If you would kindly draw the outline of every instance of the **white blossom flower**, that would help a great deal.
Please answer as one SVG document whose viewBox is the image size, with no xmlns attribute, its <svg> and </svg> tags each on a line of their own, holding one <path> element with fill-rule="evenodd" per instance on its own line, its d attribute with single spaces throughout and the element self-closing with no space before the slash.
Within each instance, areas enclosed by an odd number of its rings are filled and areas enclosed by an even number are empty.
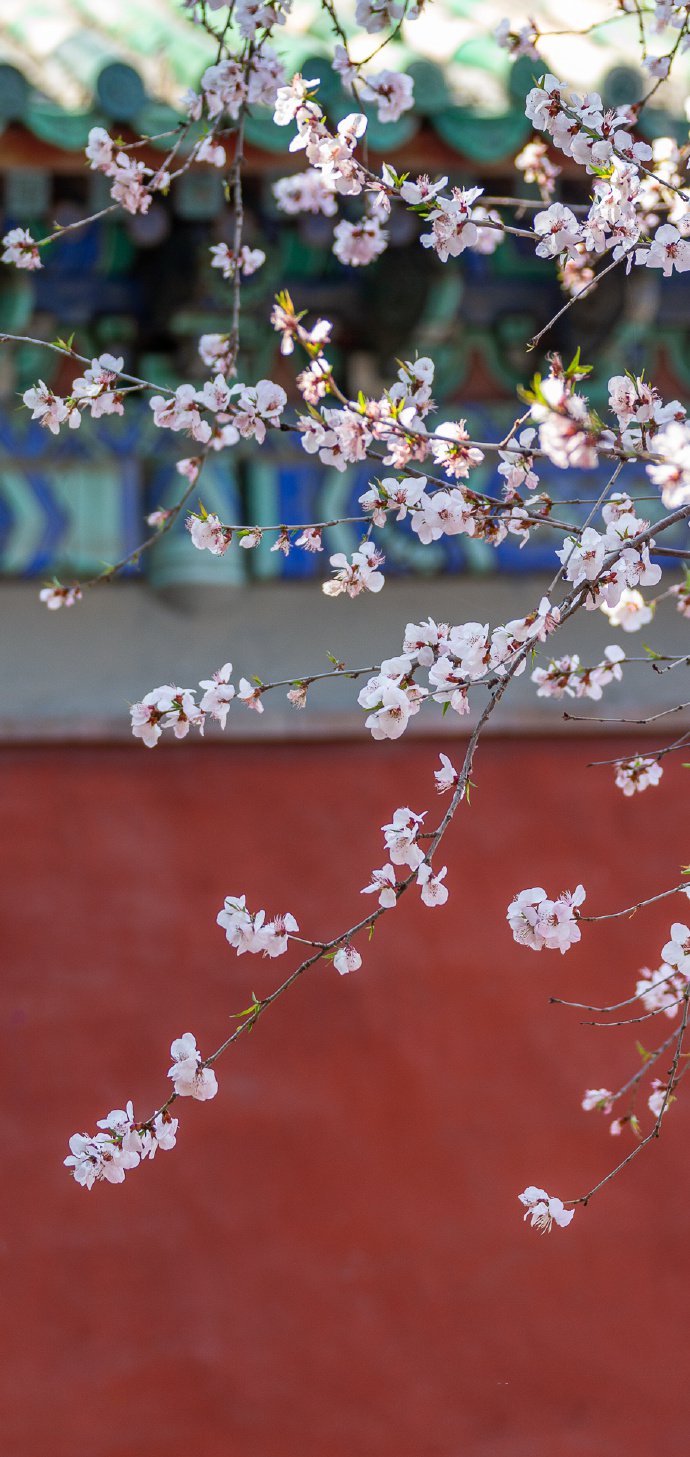
<svg viewBox="0 0 690 1457">
<path fill-rule="evenodd" d="M 426 906 L 432 907 L 444 904 L 448 900 L 449 894 L 448 888 L 442 883 L 447 873 L 446 865 L 439 872 L 434 873 L 428 863 L 422 861 L 417 870 L 417 883 L 420 887 L 422 901 Z"/>
<path fill-rule="evenodd" d="M 662 1079 L 654 1078 L 651 1083 L 652 1091 L 648 1098 L 648 1108 L 657 1120 L 668 1112 L 672 1102 L 676 1101 L 674 1097 L 668 1095 L 668 1086 Z"/>
<path fill-rule="evenodd" d="M 639 997 L 646 1011 L 653 1014 L 659 1012 L 672 1019 L 679 1015 L 682 998 L 687 986 L 687 974 L 676 974 L 673 967 L 664 962 L 658 969 L 653 971 L 646 967 L 641 969 L 636 985 L 635 996 Z"/>
<path fill-rule="evenodd" d="M 214 140 L 213 136 L 209 134 L 199 143 L 195 156 L 196 162 L 204 162 L 219 168 L 225 167 L 227 159 L 225 148 L 219 143 Z"/>
<path fill-rule="evenodd" d="M 251 249 L 245 245 L 241 246 L 237 258 L 225 242 L 209 247 L 212 256 L 211 267 L 221 270 L 223 278 L 228 279 L 233 278 L 237 269 L 243 276 L 249 276 L 258 270 L 265 261 L 267 255 L 260 249 Z M 223 166 L 225 158 L 223 152 L 223 159 L 214 165 Z"/>
<path fill-rule="evenodd" d="M 70 1154 L 64 1161 L 65 1166 L 71 1169 L 76 1182 L 90 1189 L 96 1181 L 103 1180 L 110 1183 L 120 1183 L 124 1181 L 126 1172 L 140 1164 L 140 1154 L 132 1149 L 124 1148 L 120 1140 L 116 1140 L 102 1132 L 92 1138 L 85 1134 L 75 1134 L 69 1139 Z"/>
<path fill-rule="evenodd" d="M 391 862 L 395 865 L 406 865 L 415 872 L 424 860 L 424 854 L 416 842 L 418 834 L 422 830 L 426 812 L 419 816 L 408 808 L 399 808 L 394 813 L 390 823 L 382 827 L 386 845 Z"/>
<path fill-rule="evenodd" d="M 665 277 L 670 277 L 674 269 L 681 273 L 690 269 L 690 242 L 683 238 L 676 227 L 667 223 L 658 228 L 648 248 L 637 248 L 635 256 L 636 262 L 651 268 L 661 268 Z"/>
<path fill-rule="evenodd" d="M 256 387 L 242 386 L 233 418 L 233 422 L 243 438 L 255 438 L 259 444 L 263 443 L 268 425 L 276 428 L 280 422 L 280 416 L 287 402 L 287 396 L 282 387 L 266 379 L 258 380 Z"/>
<path fill-rule="evenodd" d="M 90 170 L 99 170 L 107 174 L 112 171 L 114 143 L 107 131 L 101 127 L 92 127 L 89 132 L 85 153 L 90 165 Z"/>
<path fill-rule="evenodd" d="M 608 1115 L 613 1105 L 613 1095 L 610 1089 L 602 1088 L 600 1089 L 587 1089 L 583 1097 L 581 1105 L 585 1111 L 589 1111 L 596 1110 Z"/>
<path fill-rule="evenodd" d="M 188 1032 L 171 1043 L 170 1053 L 173 1061 L 168 1073 L 173 1083 L 175 1093 L 181 1097 L 190 1096 L 200 1101 L 205 1101 L 213 1098 L 218 1090 L 216 1075 L 211 1068 L 202 1066 L 202 1059 L 193 1034 Z"/>
<path fill-rule="evenodd" d="M 646 471 L 653 483 L 660 488 L 662 501 L 667 510 L 673 510 L 690 502 L 690 428 L 685 421 L 673 420 L 656 433 L 652 442 L 655 454 L 661 457 L 659 461 L 647 464 Z"/>
<path fill-rule="evenodd" d="M 536 247 L 537 256 L 543 258 L 555 258 L 564 253 L 573 254 L 582 237 L 581 229 L 575 216 L 569 208 L 559 203 L 553 203 L 547 210 L 537 213 L 534 219 L 534 230 L 543 239 Z"/>
<path fill-rule="evenodd" d="M 237 699 L 241 702 L 248 708 L 260 714 L 264 713 L 264 706 L 261 700 L 261 696 L 264 691 L 262 685 L 250 683 L 245 677 L 241 677 L 239 683 L 236 694 Z"/>
<path fill-rule="evenodd" d="M 210 680 L 201 680 L 199 686 L 206 691 L 199 704 L 201 712 L 209 714 L 220 723 L 221 729 L 225 727 L 230 704 L 235 695 L 235 690 L 230 681 L 232 670 L 232 663 L 228 662 L 215 672 Z"/>
<path fill-rule="evenodd" d="M 383 588 L 385 578 L 379 569 L 385 559 L 380 551 L 369 541 L 365 540 L 357 551 L 353 553 L 350 563 L 344 553 L 337 553 L 330 557 L 330 563 L 335 572 L 335 578 L 322 584 L 322 591 L 329 596 L 336 596 L 345 593 L 350 597 L 355 597 L 365 589 L 376 594 Z"/>
<path fill-rule="evenodd" d="M 351 944 L 346 942 L 337 951 L 333 959 L 334 968 L 338 971 L 340 975 L 345 975 L 360 968 L 362 964 L 362 959 L 360 954 Z"/>
<path fill-rule="evenodd" d="M 543 1233 L 549 1232 L 554 1223 L 560 1227 L 566 1227 L 572 1221 L 574 1210 L 566 1210 L 563 1203 L 559 1198 L 549 1196 L 545 1191 L 534 1186 L 529 1186 L 518 1197 L 526 1208 L 524 1219 L 530 1218 L 531 1227 L 535 1227 Z"/>
<path fill-rule="evenodd" d="M 216 514 L 211 513 L 201 517 L 191 515 L 187 517 L 185 524 L 194 546 L 200 550 L 208 550 L 211 554 L 220 556 L 225 554 L 232 540 L 232 531 L 224 526 Z"/>
<path fill-rule="evenodd" d="M 638 590 L 624 588 L 618 601 L 614 606 L 610 606 L 605 600 L 600 603 L 600 609 L 608 618 L 611 626 L 620 627 L 626 632 L 635 632 L 652 620 L 654 613 L 653 607 L 646 604 L 641 594 Z"/>
<path fill-rule="evenodd" d="M 420 236 L 422 247 L 434 249 L 441 261 L 446 262 L 449 257 L 457 257 L 468 247 L 476 245 L 478 234 L 477 227 L 471 219 L 472 206 L 482 194 L 483 188 L 462 189 L 453 187 L 450 198 L 438 196 L 434 199 L 434 206 L 427 216 L 431 226 L 431 231 Z"/>
<path fill-rule="evenodd" d="M 173 395 L 151 397 L 149 405 L 153 412 L 154 423 L 158 428 L 169 429 L 175 432 L 183 431 L 202 444 L 208 443 L 211 437 L 211 427 L 207 421 L 202 420 L 198 407 L 197 393 L 191 384 L 180 385 Z"/>
<path fill-rule="evenodd" d="M 24 403 L 32 412 L 31 420 L 38 420 L 41 425 L 55 435 L 59 434 L 60 426 L 66 422 L 70 429 L 78 428 L 81 423 L 80 411 L 68 400 L 54 394 L 43 381 L 39 380 L 38 385 L 25 391 L 22 397 Z"/>
<path fill-rule="evenodd" d="M 336 215 L 338 207 L 334 188 L 327 184 L 318 168 L 307 168 L 306 170 L 277 180 L 271 186 L 279 210 L 289 215 L 296 215 L 302 213 L 332 217 Z"/>
<path fill-rule="evenodd" d="M 176 738 L 185 738 L 191 726 L 197 726 L 203 731 L 204 715 L 199 708 L 192 691 L 171 685 L 164 685 L 147 693 L 142 701 L 133 705 L 130 710 L 132 734 L 142 740 L 147 747 L 155 747 L 163 730 L 171 728 Z"/>
<path fill-rule="evenodd" d="M 362 894 L 374 894 L 378 893 L 380 906 L 384 908 L 391 908 L 397 904 L 395 869 L 392 864 L 386 864 L 381 869 L 373 871 L 371 883 L 362 889 Z"/>
<path fill-rule="evenodd" d="M 458 780 L 458 774 L 450 760 L 444 753 L 440 753 L 441 769 L 434 771 L 434 775 L 438 792 L 443 793 L 454 787 Z"/>
<path fill-rule="evenodd" d="M 44 603 L 49 610 L 56 610 L 62 607 L 70 607 L 82 599 L 82 591 L 77 585 L 69 588 L 55 584 L 40 590 L 39 595 L 39 600 Z"/>
<path fill-rule="evenodd" d="M 379 121 L 385 123 L 397 121 L 404 112 L 413 108 L 414 104 L 413 85 L 413 78 L 405 73 L 395 73 L 389 70 L 384 70 L 374 75 L 367 75 L 365 83 L 367 100 L 372 96 L 376 102 Z"/>
<path fill-rule="evenodd" d="M 378 218 L 372 217 L 364 217 L 357 223 L 353 224 L 345 220 L 339 221 L 334 230 L 333 252 L 341 263 L 355 267 L 368 265 L 387 248 L 387 234 L 383 229 Z"/>
<path fill-rule="evenodd" d="M 686 978 L 690 977 L 690 928 L 682 923 L 674 923 L 671 927 L 671 938 L 662 949 L 662 957 L 665 962 Z"/>
</svg>

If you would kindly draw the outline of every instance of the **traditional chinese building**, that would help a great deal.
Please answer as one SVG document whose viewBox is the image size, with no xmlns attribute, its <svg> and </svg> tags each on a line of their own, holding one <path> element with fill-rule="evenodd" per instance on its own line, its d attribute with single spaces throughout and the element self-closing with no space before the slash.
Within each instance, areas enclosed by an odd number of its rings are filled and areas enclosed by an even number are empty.
<svg viewBox="0 0 690 1457">
<path fill-rule="evenodd" d="M 687 773 L 675 755 L 658 790 L 623 800 L 609 767 L 586 768 L 638 744 L 590 721 L 563 734 L 562 704 L 537 700 L 526 672 L 476 760 L 473 792 L 446 841 L 450 903 L 432 911 L 407 898 L 379 926 L 351 977 L 319 964 L 218 1066 L 219 1097 L 182 1109 L 178 1145 L 113 1188 L 78 1189 L 62 1167 L 68 1138 L 131 1097 L 142 1116 L 161 1101 L 170 1041 L 191 1026 L 205 1053 L 227 1035 L 240 1011 L 279 982 L 281 964 L 232 954 L 214 920 L 227 893 L 297 917 L 306 937 L 336 934 L 382 854 L 380 827 L 401 802 L 441 818 L 432 778 L 439 750 L 460 758 L 467 720 L 420 715 L 404 742 L 372 745 L 350 680 L 313 687 L 307 714 L 276 698 L 261 718 L 234 705 L 225 738 L 146 748 L 130 740 L 128 704 L 162 681 L 194 684 L 227 660 L 264 680 L 327 668 L 329 655 L 359 668 L 398 651 L 407 620 L 504 622 L 540 597 L 555 569 L 551 539 L 491 548 L 463 536 L 423 549 L 404 526 L 387 535 L 386 591 L 364 603 L 323 598 L 312 556 L 234 549 L 218 560 L 171 531 L 140 566 L 70 611 L 47 614 L 37 600 L 41 581 L 90 575 L 137 547 L 147 511 L 175 500 L 175 444 L 153 429 L 147 403 L 55 439 L 29 420 L 17 397 L 40 377 L 60 391 L 75 372 L 58 356 L 29 343 L 0 347 L 0 919 L 3 926 L 3 1302 L 9 1313 L 0 1369 L 0 1448 L 6 1457 L 380 1457 L 677 1457 L 689 1426 L 682 1285 L 687 1239 L 687 1114 L 681 1095 L 662 1138 L 565 1229 L 542 1240 L 522 1223 L 517 1193 L 532 1182 L 574 1198 L 636 1145 L 580 1106 L 584 1088 L 624 1082 L 656 1035 L 649 1023 L 608 1032 L 579 1024 L 590 1013 L 548 1005 L 549 995 L 593 1005 L 629 996 L 641 965 L 656 966 L 670 919 L 666 905 L 584 930 L 567 959 L 514 946 L 505 923 L 505 904 L 522 885 L 543 883 L 555 894 L 584 880 L 592 914 L 623 907 L 672 882 L 689 857 L 683 807 Z M 523 347 L 561 302 L 551 275 L 519 238 L 444 266 L 418 246 L 415 222 L 395 217 L 387 254 L 362 273 L 335 263 L 328 219 L 280 216 L 270 185 L 294 166 L 285 132 L 257 112 L 248 121 L 247 236 L 270 236 L 267 265 L 244 288 L 246 377 L 291 378 L 266 324 L 274 291 L 287 286 L 299 307 L 335 320 L 333 357 L 351 389 L 376 390 L 415 349 L 437 360 L 436 399 L 484 441 L 514 419 L 517 391 L 540 361 Z M 171 0 L 0 0 L 1 229 L 27 224 L 39 235 L 107 205 L 107 191 L 83 159 L 89 128 L 154 136 L 178 126 L 180 96 L 215 58 L 212 45 Z M 195 340 L 228 325 L 227 285 L 209 266 L 208 246 L 228 238 L 231 215 L 216 171 L 190 171 L 141 218 L 109 214 L 59 241 L 38 274 L 1 270 L 0 330 L 30 339 L 74 338 L 81 354 L 122 353 L 131 371 L 165 385 L 205 377 Z M 370 158 L 507 193 L 513 157 L 531 135 L 521 104 L 535 67 L 508 58 L 484 33 L 505 14 L 526 18 L 515 0 L 443 0 L 410 26 L 392 56 L 415 77 L 415 112 L 384 128 L 370 120 Z M 597 361 L 591 399 L 605 404 L 607 376 L 642 360 L 667 397 L 689 393 L 690 285 L 640 269 L 618 274 L 558 325 L 544 345 Z M 329 471 L 279 437 L 260 450 L 224 452 L 204 470 L 203 501 L 224 519 L 255 524 L 348 516 L 369 471 Z M 546 51 L 557 73 L 617 104 L 639 95 L 633 15 L 611 27 L 611 41 L 555 36 Z M 352 109 L 325 63 L 328 29 L 313 0 L 303 0 L 280 43 L 293 67 L 318 76 L 334 116 Z M 644 665 L 629 665 L 602 712 L 636 719 L 652 693 Z M 686 59 L 644 132 L 688 135 L 681 115 Z M 598 662 L 612 629 L 595 611 L 561 642 Z M 554 32 L 598 18 L 600 2 L 540 4 Z M 687 620 L 661 608 L 663 646 L 687 652 Z M 568 472 L 568 495 L 590 499 L 602 485 L 597 473 Z M 656 709 L 681 697 L 671 674 L 654 684 Z M 348 525 L 325 534 L 331 552 L 356 544 Z M 487 457 L 474 478 L 488 489 L 496 466 Z M 543 470 L 543 489 L 564 495 L 556 471 Z M 579 200 L 578 179 L 564 175 L 562 197 Z"/>
<path fill-rule="evenodd" d="M 268 264 L 246 283 L 243 349 L 247 379 L 271 373 L 290 387 L 295 371 L 281 363 L 266 319 L 276 291 L 287 286 L 300 307 L 335 320 L 333 360 L 350 391 L 376 391 L 395 375 L 396 359 L 431 350 L 437 364 L 434 394 L 441 406 L 467 415 L 474 438 L 485 439 L 513 417 L 517 391 L 540 357 L 525 355 L 525 341 L 551 318 L 561 303 L 557 283 L 524 239 L 508 237 L 490 258 L 469 252 L 445 265 L 419 245 L 417 219 L 395 210 L 390 222 L 390 248 L 367 269 L 343 268 L 330 252 L 332 221 L 319 215 L 292 219 L 278 212 L 271 183 L 297 165 L 287 149 L 291 132 L 255 107 L 247 122 L 247 239 L 268 238 Z M 213 42 L 170 0 L 115 7 L 54 0 L 40 6 L 5 0 L 0 21 L 0 161 L 3 228 L 24 224 L 40 234 L 102 208 L 109 200 L 107 179 L 87 168 L 83 150 L 92 125 L 129 136 L 151 135 L 151 156 L 161 159 L 180 118 L 180 98 L 214 58 Z M 165 385 L 207 374 L 195 350 L 201 332 L 222 331 L 227 322 L 228 283 L 209 267 L 209 245 L 229 238 L 233 215 L 216 168 L 186 172 L 144 217 L 111 212 L 53 245 L 39 273 L 1 270 L 0 330 L 50 339 L 75 335 L 81 353 L 122 353 L 129 370 Z M 3 348 L 0 364 L 0 571 L 11 578 L 86 575 L 137 546 L 145 513 L 175 495 L 174 450 L 152 426 L 147 401 L 132 401 L 125 420 L 109 419 L 56 442 L 16 408 L 17 395 L 40 376 L 59 391 L 68 387 L 75 369 L 63 358 L 27 344 Z M 511 191 L 513 159 L 531 135 L 522 100 L 539 67 L 527 58 L 514 64 L 487 34 L 486 6 L 445 0 L 435 19 L 431 7 L 393 47 L 392 61 L 415 79 L 415 110 L 388 126 L 369 118 L 369 159 L 480 185 L 495 196 Z M 624 352 L 631 368 L 641 359 L 668 393 L 683 393 L 689 377 L 687 342 L 690 283 L 678 275 L 663 283 L 647 271 L 626 280 L 622 270 L 555 326 L 542 346 L 598 359 L 591 392 L 595 405 L 606 401 L 606 380 Z M 337 477 L 283 439 L 260 452 L 239 450 L 210 463 L 204 473 L 204 503 L 226 519 L 256 521 L 347 514 L 368 473 L 354 468 Z M 583 89 L 596 86 L 610 105 L 637 99 L 643 81 L 635 65 L 635 23 L 623 21 L 601 43 L 589 36 L 544 42 L 551 63 Z M 314 561 L 231 551 L 221 564 L 189 550 L 178 532 L 165 539 L 142 566 L 152 586 L 211 584 L 316 570 Z M 315 3 L 301 8 L 280 39 L 288 66 L 321 79 L 320 97 L 335 119 L 353 107 L 324 58 L 329 40 Z M 532 570 L 552 560 L 538 537 L 523 551 L 512 537 L 498 549 L 463 538 L 424 552 L 424 570 Z M 679 104 L 683 76 L 660 92 L 666 107 L 643 113 L 642 134 L 688 133 Z M 415 570 L 421 565 L 414 540 L 401 530 L 389 569 Z M 568 5 L 552 0 L 545 25 L 556 32 L 569 23 Z M 559 187 L 565 201 L 579 195 L 580 181 L 566 172 Z M 488 459 L 474 477 L 478 489 L 491 481 L 496 462 Z M 559 494 L 556 473 L 547 471 L 544 488 Z"/>
</svg>

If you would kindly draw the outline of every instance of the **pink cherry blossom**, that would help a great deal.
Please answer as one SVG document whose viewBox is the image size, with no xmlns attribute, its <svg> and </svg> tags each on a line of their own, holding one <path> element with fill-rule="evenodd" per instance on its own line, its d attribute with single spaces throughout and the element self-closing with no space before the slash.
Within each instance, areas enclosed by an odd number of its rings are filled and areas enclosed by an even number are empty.
<svg viewBox="0 0 690 1457">
<path fill-rule="evenodd" d="M 616 767 L 615 780 L 616 786 L 622 789 L 624 795 L 629 797 L 659 783 L 663 773 L 662 766 L 657 762 L 649 758 L 639 756 L 620 762 Z"/>
<path fill-rule="evenodd" d="M 333 252 L 340 262 L 355 267 L 368 265 L 387 248 L 387 235 L 376 217 L 364 217 L 359 223 L 353 224 L 343 220 L 337 224 L 334 230 L 334 239 Z"/>
</svg>

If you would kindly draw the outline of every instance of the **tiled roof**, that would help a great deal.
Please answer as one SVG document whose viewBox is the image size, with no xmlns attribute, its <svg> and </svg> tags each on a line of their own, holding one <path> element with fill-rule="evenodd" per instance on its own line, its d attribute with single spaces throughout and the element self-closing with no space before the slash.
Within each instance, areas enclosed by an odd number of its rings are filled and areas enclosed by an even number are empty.
<svg viewBox="0 0 690 1457">
<path fill-rule="evenodd" d="M 182 91 L 197 86 L 204 68 L 215 60 L 215 44 L 191 19 L 178 0 L 118 0 L 109 6 L 102 0 L 3 0 L 0 9 L 0 126 L 17 121 L 41 139 L 69 151 L 82 148 L 91 124 L 123 121 L 150 133 L 173 124 Z M 609 0 L 541 0 L 525 7 L 524 0 L 434 0 L 419 19 L 404 26 L 402 37 L 392 43 L 382 63 L 409 70 L 415 76 L 416 112 L 385 128 L 373 124 L 371 145 L 393 149 L 405 143 L 424 117 L 450 147 L 475 160 L 494 160 L 514 152 L 528 132 L 520 100 L 541 64 L 522 60 L 515 67 L 490 36 L 491 29 L 505 14 L 524 24 L 526 9 L 548 30 L 561 31 L 574 24 L 581 30 L 612 12 Z M 640 76 L 635 17 L 619 17 L 589 36 L 555 36 L 541 45 L 545 60 L 558 75 L 584 90 L 599 89 L 611 103 L 634 99 Z M 277 46 L 294 70 L 327 54 L 330 41 L 329 23 L 316 0 L 297 0 L 286 26 L 277 33 Z M 682 117 L 690 62 L 681 56 L 672 80 L 659 91 L 659 106 L 678 118 Z M 249 123 L 250 138 L 269 151 L 283 152 L 288 144 L 287 132 L 273 127 L 269 117 L 256 114 Z M 339 95 L 338 82 L 324 63 L 326 98 L 334 108 L 352 104 Z M 656 110 L 646 117 L 643 129 L 653 134 L 669 121 Z M 379 39 L 358 32 L 354 55 L 374 49 Z M 336 0 L 347 30 L 355 4 Z"/>
</svg>

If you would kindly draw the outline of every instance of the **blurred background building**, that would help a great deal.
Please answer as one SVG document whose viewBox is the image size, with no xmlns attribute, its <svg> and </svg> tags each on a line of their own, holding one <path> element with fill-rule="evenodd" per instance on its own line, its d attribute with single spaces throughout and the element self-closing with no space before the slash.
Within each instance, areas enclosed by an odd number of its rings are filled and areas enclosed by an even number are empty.
<svg viewBox="0 0 690 1457">
<path fill-rule="evenodd" d="M 286 286 L 300 307 L 335 321 L 335 370 L 351 393 L 377 391 L 394 377 L 397 359 L 431 351 L 438 366 L 434 392 L 441 408 L 468 417 L 474 438 L 490 439 L 514 418 L 516 388 L 539 359 L 525 356 L 524 342 L 556 312 L 562 299 L 554 273 L 537 260 L 528 241 L 508 237 L 491 257 L 468 252 L 449 266 L 419 247 L 417 219 L 394 209 L 387 253 L 367 269 L 343 268 L 330 252 L 333 221 L 320 215 L 291 219 L 277 211 L 271 183 L 302 164 L 286 150 L 292 132 L 256 109 L 248 120 L 247 239 L 267 241 L 267 264 L 245 284 L 244 378 L 272 375 L 291 385 L 294 361 L 281 361 L 267 317 L 275 293 Z M 113 6 L 70 0 L 4 0 L 0 24 L 0 156 L 2 227 L 27 226 L 40 233 L 106 206 L 108 180 L 86 168 L 83 150 L 92 125 L 128 138 L 169 132 L 179 121 L 179 97 L 214 59 L 214 44 L 172 0 Z M 232 215 L 218 171 L 210 166 L 188 172 L 142 216 L 109 214 L 53 246 L 38 274 L 3 268 L 0 283 L 0 330 L 50 339 L 75 335 L 81 354 L 122 353 L 128 370 L 167 385 L 209 374 L 195 350 L 200 333 L 222 331 L 227 323 L 228 284 L 209 264 L 208 246 L 231 237 Z M 18 406 L 18 395 L 39 377 L 63 392 L 74 374 L 70 362 L 27 344 L 3 348 L 0 363 L 0 572 L 11 579 L 88 575 L 137 546 L 146 512 L 175 498 L 177 445 L 153 428 L 146 400 L 130 402 L 124 419 L 112 417 L 55 441 Z M 513 65 L 486 31 L 505 7 L 447 0 L 414 23 L 387 63 L 406 68 L 415 81 L 415 110 L 389 126 L 370 118 L 368 134 L 372 167 L 382 160 L 501 195 L 512 190 L 514 156 L 531 137 L 522 102 L 539 66 L 526 58 Z M 592 400 L 605 403 L 607 379 L 624 355 L 631 369 L 644 363 L 666 394 L 683 393 L 689 378 L 690 281 L 678 275 L 665 282 L 647 269 L 627 279 L 621 269 L 554 329 L 543 346 L 597 361 Z M 367 466 L 337 476 L 280 438 L 261 451 L 239 449 L 211 461 L 204 473 L 204 503 L 226 520 L 256 522 L 348 514 L 369 475 Z M 181 529 L 167 537 L 142 565 L 152 587 L 234 582 L 316 572 L 321 564 L 303 553 L 232 552 L 221 562 L 191 551 Z M 642 89 L 633 21 L 593 37 L 550 42 L 563 74 L 584 89 L 597 87 L 610 105 L 637 99 Z M 549 569 L 551 545 L 537 534 L 524 550 L 512 536 L 497 549 L 460 537 L 424 549 L 400 529 L 389 550 L 389 570 L 469 572 Z M 328 31 L 315 3 L 302 5 L 279 38 L 289 66 L 321 79 L 321 98 L 336 119 L 353 107 L 327 63 Z M 677 95 L 680 77 L 663 108 L 644 112 L 642 134 L 688 133 Z M 586 197 L 582 179 L 566 172 L 558 191 L 564 201 Z M 546 6 L 548 29 L 571 23 L 563 0 Z M 473 482 L 495 486 L 495 459 L 487 459 Z M 356 543 L 355 527 L 330 535 L 333 550 Z M 544 489 L 563 494 L 557 471 L 545 471 Z M 150 148 L 159 161 L 170 143 L 165 138 Z"/>
</svg>

